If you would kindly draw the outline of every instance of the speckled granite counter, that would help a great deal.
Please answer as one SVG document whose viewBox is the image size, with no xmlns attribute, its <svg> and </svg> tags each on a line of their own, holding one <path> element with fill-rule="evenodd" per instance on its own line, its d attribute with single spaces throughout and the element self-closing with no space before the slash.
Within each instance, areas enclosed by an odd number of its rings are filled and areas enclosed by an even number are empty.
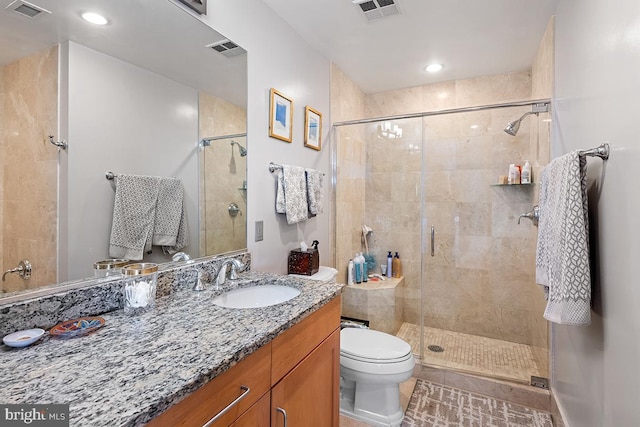
<svg viewBox="0 0 640 427">
<path fill-rule="evenodd" d="M 240 274 L 240 280 L 225 284 L 225 291 L 246 286 L 257 281 L 261 284 L 285 284 L 302 290 L 300 295 L 289 301 L 275 306 L 253 309 L 228 309 L 215 306 L 210 301 L 222 292 L 209 289 L 200 293 L 189 290 L 180 290 L 157 300 L 155 310 L 142 316 L 128 317 L 120 310 L 102 315 L 106 322 L 104 327 L 85 337 L 63 340 L 46 335 L 41 341 L 24 349 L 14 349 L 4 346 L 0 350 L 1 403 L 69 403 L 71 426 L 131 426 L 143 424 L 232 366 L 341 293 L 342 285 L 329 285 L 314 281 L 254 272 Z"/>
</svg>

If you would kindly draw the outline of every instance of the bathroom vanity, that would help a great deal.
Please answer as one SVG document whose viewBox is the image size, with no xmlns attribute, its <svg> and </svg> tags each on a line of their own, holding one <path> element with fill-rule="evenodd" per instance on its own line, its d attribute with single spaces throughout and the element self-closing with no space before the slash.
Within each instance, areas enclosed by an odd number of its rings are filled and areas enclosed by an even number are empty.
<svg viewBox="0 0 640 427">
<path fill-rule="evenodd" d="M 258 426 L 285 425 L 285 412 L 288 425 L 337 426 L 339 413 L 339 329 L 341 285 L 255 272 L 240 274 L 240 279 L 226 284 L 223 291 L 208 290 L 196 293 L 188 287 L 181 287 L 158 299 L 154 311 L 138 317 L 128 317 L 120 310 L 102 314 L 106 326 L 84 337 L 64 340 L 46 336 L 34 345 L 23 349 L 0 348 L 0 369 L 3 381 L 0 397 L 1 403 L 70 403 L 70 426 L 133 426 L 147 423 L 151 426 L 202 426 L 228 407 L 211 425 Z M 300 289 L 300 295 L 279 305 L 250 309 L 233 309 L 215 306 L 210 302 L 215 296 L 238 287 L 259 286 L 264 284 L 286 285 Z"/>
</svg>

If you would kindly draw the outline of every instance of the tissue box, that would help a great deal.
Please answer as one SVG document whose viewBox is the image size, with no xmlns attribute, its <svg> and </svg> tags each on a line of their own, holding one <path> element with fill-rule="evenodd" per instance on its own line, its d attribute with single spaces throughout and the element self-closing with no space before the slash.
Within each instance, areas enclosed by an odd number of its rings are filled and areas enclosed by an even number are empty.
<svg viewBox="0 0 640 427">
<path fill-rule="evenodd" d="M 288 273 L 291 274 L 307 275 L 311 276 L 319 271 L 319 254 L 317 249 L 310 249 L 303 251 L 300 247 L 291 251 L 288 258 Z"/>
</svg>

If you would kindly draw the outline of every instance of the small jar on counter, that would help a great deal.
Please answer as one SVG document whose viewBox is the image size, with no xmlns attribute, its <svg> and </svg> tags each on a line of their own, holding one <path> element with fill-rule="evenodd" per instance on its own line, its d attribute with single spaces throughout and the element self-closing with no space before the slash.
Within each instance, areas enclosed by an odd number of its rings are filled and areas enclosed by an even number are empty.
<svg viewBox="0 0 640 427">
<path fill-rule="evenodd" d="M 94 278 L 101 278 L 113 276 L 122 276 L 122 269 L 125 265 L 130 264 L 131 260 L 121 259 L 110 259 L 106 260 L 97 261 L 94 265 Z"/>
<path fill-rule="evenodd" d="M 126 314 L 133 315 L 141 314 L 151 310 L 155 306 L 158 265 L 154 263 L 137 263 L 126 265 L 122 270 L 125 281 L 123 290 L 124 304 L 124 310 Z"/>
</svg>

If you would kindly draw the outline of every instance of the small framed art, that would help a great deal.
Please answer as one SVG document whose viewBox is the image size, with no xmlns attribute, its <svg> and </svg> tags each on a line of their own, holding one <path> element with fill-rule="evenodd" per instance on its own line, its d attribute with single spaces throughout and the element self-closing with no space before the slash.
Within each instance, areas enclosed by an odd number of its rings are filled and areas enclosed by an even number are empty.
<svg viewBox="0 0 640 427">
<path fill-rule="evenodd" d="M 305 120 L 304 143 L 305 146 L 319 151 L 321 150 L 322 118 L 322 114 L 316 110 L 306 105 L 305 110 Z"/>
<path fill-rule="evenodd" d="M 269 136 L 275 138 L 291 143 L 292 139 L 293 101 L 275 89 L 271 88 L 270 93 L 270 108 L 269 131 Z"/>
</svg>

